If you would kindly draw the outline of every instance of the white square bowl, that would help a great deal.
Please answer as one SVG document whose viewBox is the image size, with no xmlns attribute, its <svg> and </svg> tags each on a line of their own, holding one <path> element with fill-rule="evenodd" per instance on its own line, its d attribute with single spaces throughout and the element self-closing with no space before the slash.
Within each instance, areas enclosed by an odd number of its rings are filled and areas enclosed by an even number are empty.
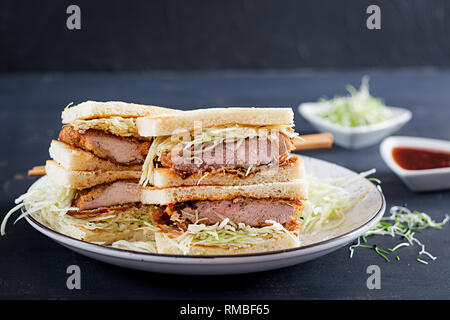
<svg viewBox="0 0 450 320">
<path fill-rule="evenodd" d="M 339 146 L 350 149 L 356 149 L 370 146 L 377 143 L 387 136 L 397 131 L 412 118 L 412 113 L 407 109 L 395 107 L 387 107 L 393 112 L 394 116 L 393 118 L 377 124 L 357 127 L 347 127 L 327 121 L 316 115 L 320 108 L 328 107 L 322 103 L 314 103 L 310 102 L 300 104 L 298 108 L 301 115 L 317 130 L 321 132 L 329 132 L 333 135 L 334 141 Z"/>
<path fill-rule="evenodd" d="M 450 152 L 450 141 L 415 137 L 393 136 L 385 139 L 380 145 L 380 152 L 383 159 L 386 163 L 412 191 L 420 192 L 450 189 L 450 167 L 444 168 L 417 170 L 405 170 L 398 165 L 393 158 L 392 152 L 393 148 L 401 146 L 406 147 L 412 147 L 445 151 Z"/>
</svg>

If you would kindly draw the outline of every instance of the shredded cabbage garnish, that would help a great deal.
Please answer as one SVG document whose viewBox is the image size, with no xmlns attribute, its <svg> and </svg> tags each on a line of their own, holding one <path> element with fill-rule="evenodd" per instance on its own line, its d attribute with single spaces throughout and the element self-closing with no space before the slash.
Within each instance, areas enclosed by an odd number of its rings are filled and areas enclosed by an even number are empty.
<svg viewBox="0 0 450 320">
<path fill-rule="evenodd" d="M 104 131 L 115 135 L 122 136 L 139 136 L 137 131 L 136 120 L 135 118 L 127 118 L 116 116 L 109 117 L 95 119 L 85 120 L 75 120 L 70 124 L 77 130 L 82 130 L 95 129 Z"/>
<path fill-rule="evenodd" d="M 15 200 L 16 206 L 9 211 L 5 216 L 0 227 L 0 235 L 5 235 L 6 224 L 11 215 L 25 207 L 25 212 L 20 215 L 15 221 L 15 223 L 26 215 L 38 212 L 50 212 L 59 215 L 64 215 L 70 208 L 73 199 L 75 195 L 75 191 L 74 190 L 50 184 L 35 188 L 32 190 L 24 194 Z"/>
<path fill-rule="evenodd" d="M 389 255 L 402 247 L 408 247 L 417 244 L 420 248 L 419 255 L 424 255 L 432 260 L 436 260 L 437 258 L 427 251 L 424 244 L 415 237 L 416 232 L 421 232 L 421 230 L 429 228 L 439 229 L 450 220 L 449 214 L 446 214 L 444 219 L 440 222 L 436 222 L 427 213 L 416 211 L 412 211 L 405 207 L 399 206 L 393 206 L 390 210 L 390 216 L 384 217 L 378 222 L 378 224 L 357 240 L 357 242 L 349 247 L 350 253 L 350 258 L 352 258 L 354 253 L 354 249 L 358 247 L 369 248 L 373 249 L 387 261 L 390 262 Z M 366 238 L 375 235 L 379 235 L 395 237 L 397 236 L 407 239 L 394 247 L 387 249 L 388 251 L 372 246 L 366 245 L 361 243 L 361 239 L 364 243 L 368 242 Z M 428 264 L 428 262 L 422 259 L 418 258 L 417 261 L 421 263 Z M 399 260 L 398 255 L 396 260 Z"/>
<path fill-rule="evenodd" d="M 352 86 L 346 86 L 351 96 L 339 97 L 329 100 L 320 99 L 319 102 L 324 106 L 320 108 L 316 115 L 330 122 L 338 124 L 347 127 L 357 127 L 379 123 L 390 119 L 394 116 L 392 112 L 379 98 L 375 98 L 370 95 L 368 81 L 368 77 L 366 76 L 362 78 L 362 82 L 359 91 Z"/>
<path fill-rule="evenodd" d="M 246 247 L 263 242 L 281 235 L 287 235 L 293 239 L 298 246 L 300 239 L 286 229 L 278 222 L 271 220 L 266 220 L 267 226 L 255 228 L 241 223 L 236 224 L 225 218 L 222 222 L 209 226 L 200 223 L 190 224 L 185 232 L 174 238 L 164 235 L 172 244 L 181 250 L 183 254 L 188 254 L 191 246 L 198 245 L 232 248 L 232 247 L 239 248 Z"/>
<path fill-rule="evenodd" d="M 341 178 L 320 179 L 310 175 L 306 177 L 308 184 L 308 200 L 302 201 L 304 207 L 301 213 L 302 225 L 303 232 L 313 232 L 321 230 L 329 230 L 335 228 L 343 223 L 345 215 L 351 208 L 355 206 L 357 202 L 365 196 L 367 192 L 363 193 L 357 197 L 344 187 L 350 185 L 361 176 L 365 177 L 375 172 L 375 169 L 361 173 L 353 179 Z"/>
<path fill-rule="evenodd" d="M 168 136 L 160 136 L 155 138 L 150 147 L 143 166 L 141 178 L 139 183 L 144 186 L 152 184 L 155 165 L 155 161 L 159 161 L 162 155 L 165 150 L 177 150 L 190 152 L 190 158 L 200 164 L 202 160 L 199 156 L 202 153 L 212 149 L 222 143 L 235 142 L 235 148 L 239 148 L 246 138 L 259 137 L 265 137 L 271 139 L 281 133 L 290 138 L 298 137 L 298 133 L 294 132 L 290 126 L 284 125 L 262 126 L 247 126 L 234 125 L 230 126 L 207 128 L 200 128 L 191 132 L 183 132 Z"/>
</svg>

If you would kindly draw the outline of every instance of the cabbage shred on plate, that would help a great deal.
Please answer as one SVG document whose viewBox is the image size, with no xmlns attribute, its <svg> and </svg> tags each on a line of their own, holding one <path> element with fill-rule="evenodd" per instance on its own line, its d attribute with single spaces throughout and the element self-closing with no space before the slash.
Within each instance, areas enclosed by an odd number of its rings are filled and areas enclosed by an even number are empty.
<svg viewBox="0 0 450 320">
<path fill-rule="evenodd" d="M 384 104 L 379 98 L 375 98 L 370 95 L 368 81 L 368 76 L 363 77 L 359 91 L 350 85 L 346 86 L 351 96 L 338 97 L 328 100 L 322 99 L 318 101 L 324 106 L 315 114 L 327 121 L 347 127 L 356 127 L 374 124 L 382 122 L 391 119 L 393 115 L 392 111 L 387 107 Z"/>
</svg>

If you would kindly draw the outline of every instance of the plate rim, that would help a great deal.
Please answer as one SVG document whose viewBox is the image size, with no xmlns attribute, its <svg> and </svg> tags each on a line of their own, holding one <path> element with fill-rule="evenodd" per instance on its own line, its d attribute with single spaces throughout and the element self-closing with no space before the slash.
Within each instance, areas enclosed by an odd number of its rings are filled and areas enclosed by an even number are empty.
<svg viewBox="0 0 450 320">
<path fill-rule="evenodd" d="M 78 249 L 105 256 L 136 261 L 156 262 L 161 259 L 178 260 L 183 260 L 200 263 L 205 260 L 212 261 L 222 260 L 232 263 L 240 259 L 276 257 L 280 255 L 289 255 L 301 252 L 310 251 L 324 246 L 334 248 L 343 242 L 348 243 L 356 236 L 360 236 L 373 225 L 383 216 L 386 209 L 386 201 L 383 193 L 373 185 L 377 194 L 380 198 L 380 206 L 372 217 L 363 224 L 349 231 L 339 235 L 317 242 L 298 247 L 272 251 L 268 252 L 250 253 L 231 255 L 187 255 L 167 254 L 136 251 L 110 247 L 74 238 L 54 230 L 46 226 L 38 221 L 30 215 L 25 215 L 25 220 L 35 229 L 53 240 Z M 355 174 L 357 173 L 347 168 L 331 162 L 311 157 L 303 156 L 314 160 L 338 166 Z M 49 233 L 54 236 L 52 237 L 45 233 Z M 338 243 L 334 246 L 329 246 L 334 243 Z"/>
</svg>

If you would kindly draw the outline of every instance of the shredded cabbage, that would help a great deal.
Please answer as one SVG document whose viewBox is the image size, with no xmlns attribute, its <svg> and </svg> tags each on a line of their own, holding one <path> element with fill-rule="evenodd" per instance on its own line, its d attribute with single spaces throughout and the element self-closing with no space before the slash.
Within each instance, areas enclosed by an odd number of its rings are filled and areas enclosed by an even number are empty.
<svg viewBox="0 0 450 320">
<path fill-rule="evenodd" d="M 374 248 L 385 260 L 389 262 L 388 254 L 394 252 L 400 248 L 417 244 L 421 249 L 418 255 L 424 255 L 432 260 L 436 260 L 437 258 L 427 251 L 424 244 L 415 237 L 415 233 L 428 228 L 432 228 L 439 229 L 450 220 L 450 216 L 446 214 L 444 219 L 440 222 L 436 222 L 427 213 L 416 211 L 412 211 L 405 207 L 399 206 L 393 206 L 390 210 L 390 216 L 384 217 L 374 227 L 361 237 L 359 238 L 357 242 L 349 247 L 350 253 L 350 258 L 352 258 L 356 247 Z M 396 237 L 397 236 L 407 240 L 397 245 L 393 248 L 389 248 L 388 251 L 373 246 L 363 245 L 361 239 L 365 244 L 367 241 L 366 237 L 377 235 Z M 428 264 L 428 262 L 421 259 L 415 259 L 421 263 Z M 398 255 L 396 260 L 399 260 Z"/>
<path fill-rule="evenodd" d="M 10 216 L 24 207 L 26 210 L 15 221 L 15 223 L 26 215 L 38 212 L 50 212 L 59 215 L 64 215 L 70 208 L 73 199 L 75 195 L 75 190 L 57 186 L 53 184 L 48 184 L 36 188 L 24 194 L 15 200 L 16 206 L 9 211 L 5 216 L 0 227 L 0 235 L 5 235 L 6 224 Z"/>
<path fill-rule="evenodd" d="M 136 120 L 135 118 L 125 118 L 117 116 L 113 116 L 109 117 L 95 119 L 85 120 L 75 120 L 70 124 L 77 130 L 82 130 L 95 129 L 104 131 L 115 135 L 122 136 L 139 136 L 137 131 Z"/>
<path fill-rule="evenodd" d="M 237 148 L 243 143 L 246 138 L 259 137 L 265 137 L 271 139 L 280 132 L 290 138 L 298 137 L 298 134 L 292 130 L 291 126 L 278 125 L 268 126 L 246 126 L 234 125 L 219 127 L 194 129 L 194 132 L 182 132 L 169 136 L 160 136 L 155 138 L 150 147 L 143 166 L 141 178 L 139 183 L 144 186 L 153 183 L 153 174 L 155 166 L 155 161 L 159 161 L 162 154 L 165 150 L 186 150 L 191 152 L 191 158 L 195 161 L 202 161 L 199 155 L 212 149 L 223 142 L 236 142 L 235 148 Z M 249 171 L 245 173 L 248 175 Z"/>
<path fill-rule="evenodd" d="M 379 123 L 390 119 L 394 116 L 391 110 L 383 104 L 381 100 L 370 95 L 368 81 L 368 77 L 363 77 L 359 92 L 352 86 L 346 86 L 351 96 L 339 97 L 329 100 L 320 99 L 322 106 L 316 114 L 316 115 L 330 122 L 338 124 L 347 127 L 355 127 L 369 125 Z"/>
<path fill-rule="evenodd" d="M 355 204 L 367 194 L 368 190 L 357 197 L 349 191 L 343 186 L 350 185 L 361 176 L 365 177 L 375 172 L 375 168 L 374 169 L 364 172 L 352 179 L 345 178 L 321 179 L 310 175 L 306 177 L 308 184 L 308 200 L 303 200 L 303 209 L 301 213 L 302 225 L 303 232 L 313 232 L 321 230 L 329 230 L 337 227 L 344 221 L 345 213 L 349 211 Z"/>
<path fill-rule="evenodd" d="M 188 254 L 191 246 L 196 245 L 223 247 L 229 248 L 234 247 L 238 248 L 249 246 L 263 242 L 281 235 L 287 235 L 292 238 L 295 243 L 299 245 L 299 238 L 287 230 L 278 222 L 271 220 L 266 220 L 267 226 L 261 227 L 253 227 L 240 223 L 236 224 L 225 218 L 222 222 L 209 226 L 203 224 L 195 223 L 189 225 L 187 231 L 178 236 L 173 238 L 163 234 L 172 244 L 181 250 L 184 254 Z"/>
</svg>

